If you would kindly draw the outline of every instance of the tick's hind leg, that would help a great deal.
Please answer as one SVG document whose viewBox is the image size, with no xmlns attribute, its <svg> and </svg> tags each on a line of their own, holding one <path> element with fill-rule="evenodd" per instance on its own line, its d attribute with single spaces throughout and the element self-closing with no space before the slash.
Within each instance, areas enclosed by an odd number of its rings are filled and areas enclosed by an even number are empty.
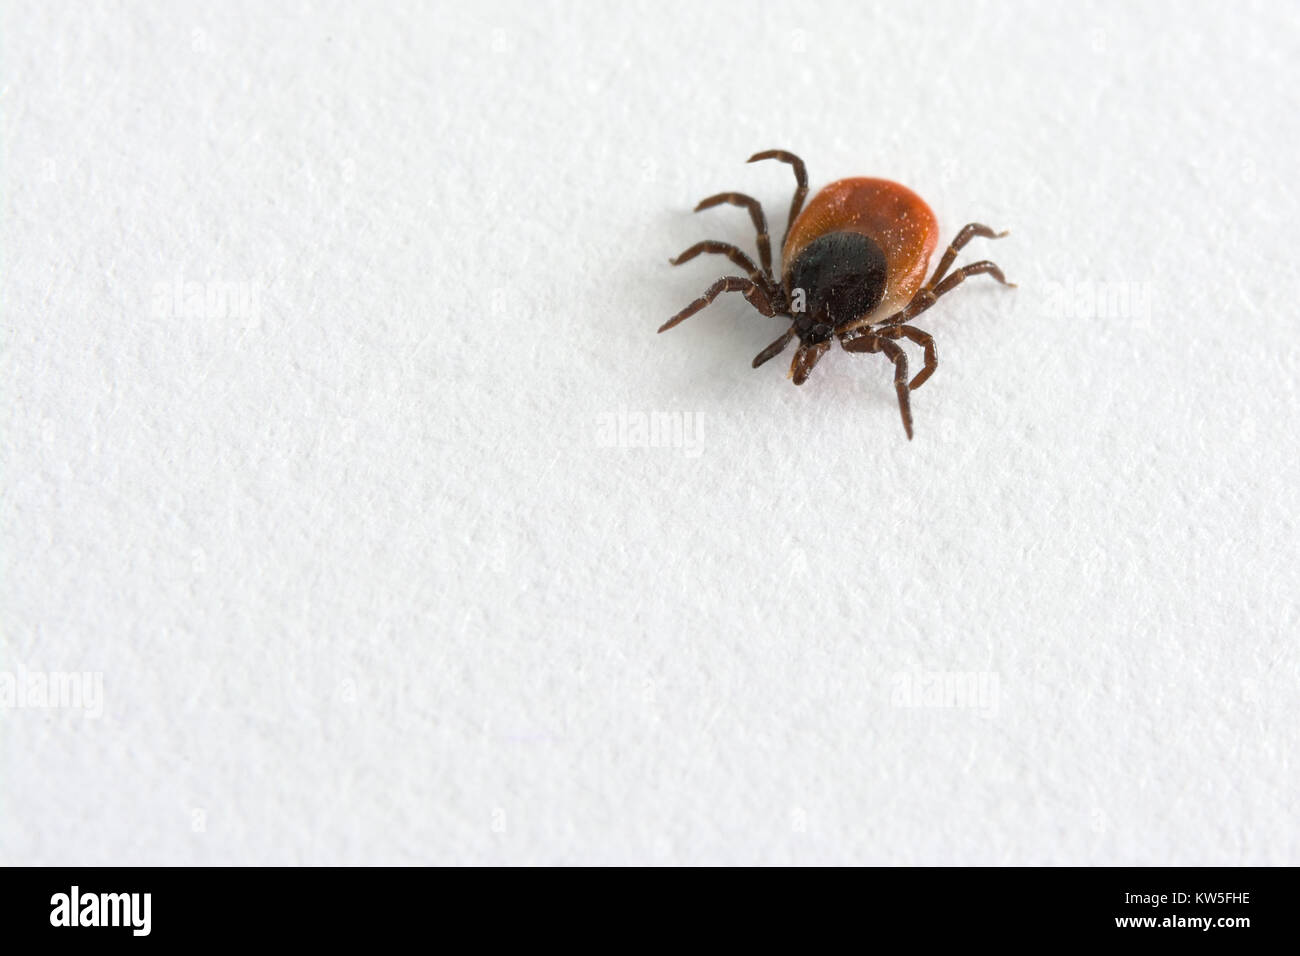
<svg viewBox="0 0 1300 956">
<path fill-rule="evenodd" d="M 659 329 L 660 333 L 672 328 L 704 308 L 725 292 L 738 291 L 761 313 L 766 316 L 772 316 L 776 314 L 769 297 L 763 286 L 746 277 L 730 276 L 718 280 L 701 296 L 662 325 Z"/>
<path fill-rule="evenodd" d="M 808 182 L 805 165 L 799 157 L 787 151 L 773 149 L 760 152 L 751 157 L 747 162 L 751 163 L 767 159 L 775 159 L 790 164 L 793 168 L 796 179 L 796 189 L 791 204 L 785 236 L 788 238 L 789 233 L 801 209 L 808 191 Z M 783 249 L 785 237 L 782 241 Z"/>
<path fill-rule="evenodd" d="M 971 223 L 962 228 L 956 237 L 948 247 L 927 286 L 932 287 L 944 278 L 958 253 L 971 239 L 976 237 L 993 238 L 1001 238 L 1009 235 L 1007 231 L 997 232 L 988 226 L 978 223 Z"/>
<path fill-rule="evenodd" d="M 727 192 L 708 197 L 700 202 L 694 209 L 698 212 L 725 203 L 748 209 L 757 233 L 756 240 L 763 272 L 774 287 L 775 281 L 772 271 L 772 257 L 767 222 L 761 204 L 754 198 L 744 194 L 733 192 Z"/>
</svg>

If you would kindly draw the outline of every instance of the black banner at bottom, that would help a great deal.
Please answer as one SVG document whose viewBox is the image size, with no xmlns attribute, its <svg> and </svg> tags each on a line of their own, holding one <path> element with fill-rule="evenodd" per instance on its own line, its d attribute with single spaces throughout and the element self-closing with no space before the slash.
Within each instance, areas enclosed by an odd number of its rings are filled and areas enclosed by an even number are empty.
<svg viewBox="0 0 1300 956">
<path fill-rule="evenodd" d="M 688 871 L 671 875 L 607 873 L 596 879 L 578 869 L 554 873 L 538 885 L 533 874 L 431 869 L 9 868 L 1 871 L 0 919 L 6 944 L 71 942 L 78 946 L 148 945 L 148 941 L 220 943 L 275 942 L 372 945 L 446 932 L 499 943 L 513 929 L 537 940 L 612 943 L 625 939 L 706 942 L 709 934 L 728 945 L 752 936 L 764 942 L 812 943 L 887 938 L 929 946 L 940 943 L 1140 941 L 1182 944 L 1201 939 L 1221 945 L 1290 941 L 1296 936 L 1296 870 L 1255 868 L 1013 869 L 840 869 L 796 874 Z"/>
</svg>

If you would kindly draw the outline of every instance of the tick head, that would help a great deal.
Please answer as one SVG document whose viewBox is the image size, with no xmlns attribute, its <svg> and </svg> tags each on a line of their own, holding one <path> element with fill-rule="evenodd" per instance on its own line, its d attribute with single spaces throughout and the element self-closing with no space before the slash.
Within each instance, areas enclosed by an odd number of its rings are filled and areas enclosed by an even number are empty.
<svg viewBox="0 0 1300 956">
<path fill-rule="evenodd" d="M 815 345 L 819 343 L 829 341 L 834 331 L 834 323 L 826 306 L 822 303 L 816 312 L 793 312 L 795 331 L 803 345 Z"/>
</svg>

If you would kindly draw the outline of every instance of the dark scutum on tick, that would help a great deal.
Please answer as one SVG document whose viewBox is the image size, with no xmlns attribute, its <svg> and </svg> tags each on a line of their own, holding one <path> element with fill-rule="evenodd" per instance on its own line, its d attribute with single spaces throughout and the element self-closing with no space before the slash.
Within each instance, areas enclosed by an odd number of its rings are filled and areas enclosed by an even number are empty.
<svg viewBox="0 0 1300 956">
<path fill-rule="evenodd" d="M 985 273 L 1010 286 L 994 263 L 982 260 L 948 273 L 960 249 L 975 237 L 998 238 L 1005 235 L 975 222 L 964 227 L 948 247 L 929 281 L 924 279 L 937 239 L 937 223 L 929 207 L 912 190 L 887 180 L 860 178 L 840 180 L 824 188 L 803 208 L 808 191 L 805 164 L 793 153 L 772 149 L 752 156 L 749 162 L 773 159 L 792 165 L 797 185 L 782 246 L 782 274 L 779 280 L 772 270 L 772 255 L 765 214 L 757 200 L 740 193 L 722 193 L 701 201 L 696 211 L 727 203 L 748 209 L 757 233 L 758 264 L 735 245 L 709 240 L 696 244 L 669 262 L 677 266 L 703 253 L 722 254 L 747 275 L 724 277 L 658 329 L 663 333 L 701 310 L 725 292 L 739 292 L 763 315 L 790 318 L 792 325 L 752 361 L 755 368 L 781 353 L 796 337 L 799 341 L 789 372 L 795 384 L 801 386 L 835 339 L 847 352 L 882 353 L 895 365 L 894 381 L 907 438 L 913 435 L 910 394 L 927 380 L 938 365 L 933 336 L 907 324 L 967 278 Z M 903 337 L 924 348 L 924 368 L 909 382 L 907 355 L 896 341 Z"/>
</svg>

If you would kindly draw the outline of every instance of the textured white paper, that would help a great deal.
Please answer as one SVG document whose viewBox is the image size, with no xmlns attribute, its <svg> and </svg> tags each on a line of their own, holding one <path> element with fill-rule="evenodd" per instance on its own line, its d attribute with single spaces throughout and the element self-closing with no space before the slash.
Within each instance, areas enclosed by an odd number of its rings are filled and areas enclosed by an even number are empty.
<svg viewBox="0 0 1300 956">
<path fill-rule="evenodd" d="M 276 863 L 1298 863 L 1297 279 L 1300 17 L 1294 4 L 882 3 L 741 6 L 691 3 L 10 4 L 3 25 L 3 515 L 0 862 L 17 864 Z M 832 351 L 801 389 L 786 380 L 787 356 L 754 372 L 749 360 L 783 329 L 732 294 L 662 337 L 655 328 L 733 266 L 715 256 L 672 269 L 666 259 L 705 237 L 753 245 L 743 209 L 690 210 L 723 189 L 753 193 L 781 235 L 793 180 L 787 166 L 743 161 L 767 147 L 800 152 L 817 187 L 845 175 L 880 175 L 909 184 L 933 204 L 946 240 L 971 219 L 1013 232 L 963 253 L 999 262 L 1018 290 L 977 277 L 916 322 L 939 341 L 940 369 L 913 397 L 916 440 L 905 440 L 885 358 Z"/>
</svg>

